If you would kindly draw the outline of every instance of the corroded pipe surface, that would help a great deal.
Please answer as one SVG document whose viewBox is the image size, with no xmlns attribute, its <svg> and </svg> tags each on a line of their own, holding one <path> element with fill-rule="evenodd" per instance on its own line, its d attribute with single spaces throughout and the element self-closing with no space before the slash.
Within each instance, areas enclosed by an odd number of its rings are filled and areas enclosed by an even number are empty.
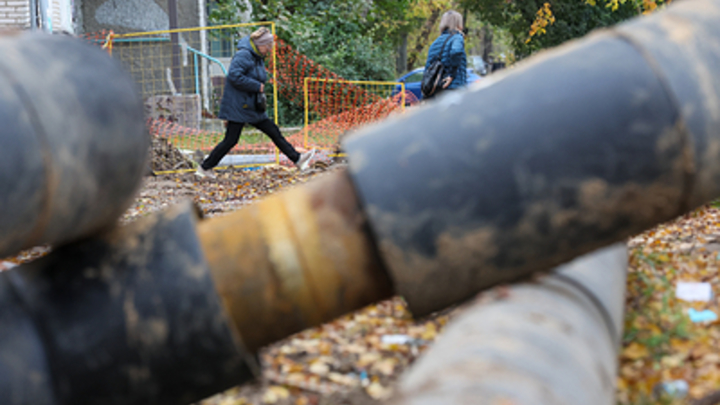
<svg viewBox="0 0 720 405">
<path fill-rule="evenodd" d="M 269 197 L 230 215 L 208 219 L 199 223 L 198 232 L 204 253 L 220 294 L 247 348 L 253 350 L 291 334 L 333 319 L 368 304 L 391 296 L 392 289 L 366 228 L 367 224 L 346 173 L 342 171 L 330 174 L 315 182 Z"/>
<path fill-rule="evenodd" d="M 394 405 L 432 405 L 491 404 L 537 405 L 610 405 L 616 403 L 615 388 L 618 357 L 617 353 L 622 334 L 625 282 L 627 267 L 627 250 L 625 244 L 618 244 L 576 259 L 540 281 L 514 285 L 500 292 L 491 291 L 483 295 L 448 326 L 443 335 L 403 378 Z"/>
<path fill-rule="evenodd" d="M 438 100 L 348 138 L 344 146 L 349 155 L 351 177 L 398 293 L 406 298 L 415 315 L 422 315 L 468 298 L 484 288 L 543 271 L 672 218 L 720 194 L 720 0 L 681 1 L 665 10 L 538 55 L 513 69 L 484 80 L 467 91 L 448 92 Z"/>
<path fill-rule="evenodd" d="M 149 140 L 144 125 L 142 104 L 131 79 L 106 53 L 69 37 L 39 34 L 0 37 L 0 118 L 3 126 L 0 138 L 0 257 L 43 243 L 60 244 L 90 235 L 113 224 L 130 203 L 145 167 Z"/>
<path fill-rule="evenodd" d="M 46 257 L 0 274 L 0 403 L 4 405 L 171 405 L 190 404 L 254 377 L 251 371 L 254 360 L 245 352 L 228 319 L 206 265 L 195 230 L 195 212 L 189 204 L 173 208 L 125 227 L 56 249 Z"/>
</svg>

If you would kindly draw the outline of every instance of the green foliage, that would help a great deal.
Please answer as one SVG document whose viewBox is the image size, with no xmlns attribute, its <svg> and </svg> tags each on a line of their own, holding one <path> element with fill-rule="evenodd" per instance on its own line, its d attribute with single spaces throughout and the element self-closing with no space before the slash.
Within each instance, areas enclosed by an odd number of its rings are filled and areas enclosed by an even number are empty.
<svg viewBox="0 0 720 405">
<path fill-rule="evenodd" d="M 369 16 L 369 11 L 352 3 L 320 2 L 306 8 L 301 12 L 290 13 L 282 9 L 277 19 L 278 25 L 278 35 L 289 43 L 301 53 L 344 78 L 359 80 L 392 80 L 393 70 L 392 44 L 381 42 L 374 38 L 374 30 L 379 28 L 372 23 L 370 17 L 362 18 L 363 14 Z"/>
<path fill-rule="evenodd" d="M 244 7 L 244 4 L 239 3 L 235 0 L 211 0 L 210 9 L 208 16 L 209 21 L 214 25 L 225 25 L 236 24 L 242 19 L 241 14 L 247 11 Z"/>
<path fill-rule="evenodd" d="M 371 2 L 363 0 L 352 0 L 340 2 L 329 0 L 251 0 L 254 21 L 276 21 L 277 35 L 309 58 L 347 79 L 368 80 L 392 80 L 394 75 L 393 51 L 394 41 L 404 25 L 402 15 L 410 0 L 392 1 L 388 0 Z M 235 22 L 242 11 L 237 3 L 231 0 L 218 1 L 218 7 L 210 13 L 210 21 L 214 24 L 226 24 Z"/>
<path fill-rule="evenodd" d="M 597 28 L 613 25 L 628 18 L 638 15 L 640 11 L 632 1 L 627 1 L 617 4 L 617 8 L 614 12 L 612 7 L 604 7 L 599 4 L 595 6 L 588 4 L 582 0 L 532 0 L 516 1 L 494 0 L 461 0 L 461 4 L 469 10 L 477 13 L 481 19 L 499 27 L 506 29 L 512 36 L 512 44 L 518 57 L 525 57 L 540 49 L 552 47 L 574 38 L 580 37 Z M 546 27 L 546 33 L 533 37 L 531 41 L 527 42 L 529 30 L 536 18 L 536 13 L 542 8 L 544 3 L 549 3 L 555 19 L 554 23 Z"/>
</svg>

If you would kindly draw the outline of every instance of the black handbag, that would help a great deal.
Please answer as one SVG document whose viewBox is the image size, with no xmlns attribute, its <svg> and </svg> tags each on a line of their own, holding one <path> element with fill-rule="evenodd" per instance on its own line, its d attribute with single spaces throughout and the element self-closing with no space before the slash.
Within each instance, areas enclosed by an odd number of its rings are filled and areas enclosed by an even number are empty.
<svg viewBox="0 0 720 405">
<path fill-rule="evenodd" d="M 267 99 L 266 95 L 262 92 L 258 92 L 257 94 L 256 92 L 256 110 L 259 112 L 265 112 L 267 108 Z"/>
<path fill-rule="evenodd" d="M 450 34 L 445 40 L 437 57 L 433 60 L 428 68 L 424 71 L 421 83 L 421 91 L 424 98 L 429 98 L 439 93 L 442 89 L 440 82 L 445 75 L 445 68 L 441 61 L 445 46 L 449 40 L 455 34 Z"/>
</svg>

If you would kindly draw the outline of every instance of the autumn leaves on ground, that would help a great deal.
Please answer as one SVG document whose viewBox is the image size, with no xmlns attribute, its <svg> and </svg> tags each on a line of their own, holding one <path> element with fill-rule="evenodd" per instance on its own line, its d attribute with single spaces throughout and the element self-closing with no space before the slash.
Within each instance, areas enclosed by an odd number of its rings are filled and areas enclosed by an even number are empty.
<svg viewBox="0 0 720 405">
<path fill-rule="evenodd" d="M 684 400 L 708 397 L 720 389 L 720 333 L 717 321 L 693 323 L 688 316 L 688 310 L 720 312 L 720 298 L 713 296 L 710 301 L 686 302 L 675 297 L 677 282 L 708 282 L 716 291 L 720 286 L 717 267 L 720 262 L 720 210 L 711 204 L 631 239 L 624 337 L 618 377 L 618 404 L 675 404 L 684 403 L 658 389 L 663 382 L 679 388 L 686 382 L 690 392 Z M 396 298 L 369 307 L 317 328 L 302 332 L 267 348 L 260 354 L 262 376 L 257 382 L 236 388 L 203 401 L 201 405 L 292 404 L 377 404 L 390 395 L 400 376 L 432 343 L 454 314 L 444 314 L 417 321 L 413 320 L 402 299 Z M 184 199 L 193 199 L 208 216 L 220 215 L 240 208 L 264 196 L 307 181 L 326 172 L 340 168 L 342 164 L 330 165 L 317 164 L 305 174 L 293 169 L 274 166 L 252 170 L 229 169 L 218 172 L 217 180 L 200 180 L 189 173 L 146 177 L 138 196 L 123 218 L 126 223 Z M 45 253 L 47 249 L 36 248 L 4 261 L 22 263 Z"/>
<path fill-rule="evenodd" d="M 653 387 L 658 394 L 658 384 L 683 381 L 689 386 L 689 396 L 695 399 L 708 398 L 720 388 L 720 329 L 716 320 L 694 324 L 689 317 L 689 310 L 701 311 L 708 310 L 720 315 L 720 298 L 713 295 L 710 301 L 683 301 L 676 297 L 677 282 L 708 282 L 714 292 L 720 288 L 718 269 L 720 261 L 720 210 L 713 203 L 629 240 L 630 262 L 626 298 L 625 328 L 618 383 L 620 403 L 672 403 L 671 398 L 652 398 Z"/>
</svg>

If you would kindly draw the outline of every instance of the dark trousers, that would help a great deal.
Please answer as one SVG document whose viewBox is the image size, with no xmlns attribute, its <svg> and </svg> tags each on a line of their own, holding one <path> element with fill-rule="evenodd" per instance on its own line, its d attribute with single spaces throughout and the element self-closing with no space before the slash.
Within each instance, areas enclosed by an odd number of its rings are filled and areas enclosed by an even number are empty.
<svg viewBox="0 0 720 405">
<path fill-rule="evenodd" d="M 224 139 L 215 147 L 207 158 L 203 161 L 201 165 L 203 169 L 207 170 L 216 166 L 220 161 L 238 142 L 240 135 L 245 124 L 231 121 L 228 121 L 227 129 Z M 272 141 L 278 148 L 285 155 L 294 163 L 298 161 L 300 155 L 294 148 L 282 135 L 279 129 L 275 123 L 269 119 L 266 119 L 257 123 L 250 124 L 270 137 Z"/>
</svg>

